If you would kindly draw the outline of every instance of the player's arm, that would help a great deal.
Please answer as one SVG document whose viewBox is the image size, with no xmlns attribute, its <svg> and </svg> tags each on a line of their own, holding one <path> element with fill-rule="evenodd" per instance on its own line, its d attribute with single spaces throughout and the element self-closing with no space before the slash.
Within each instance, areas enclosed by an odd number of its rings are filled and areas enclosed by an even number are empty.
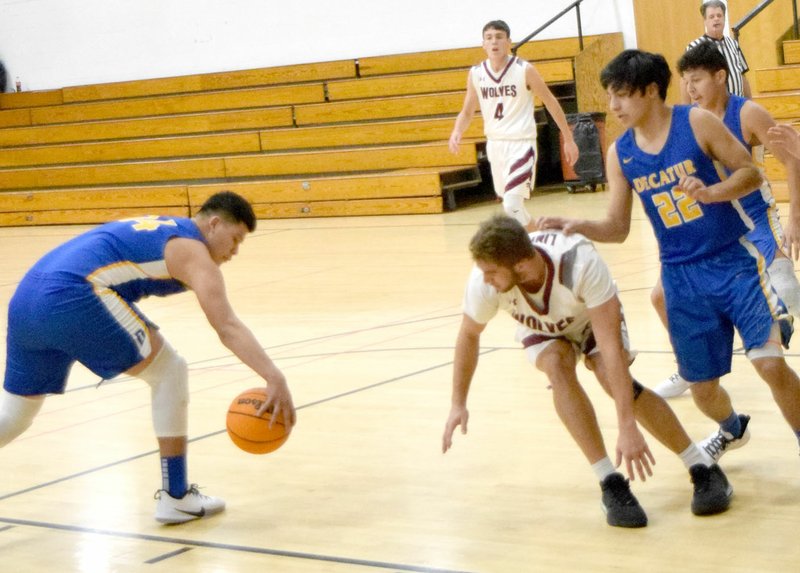
<svg viewBox="0 0 800 573">
<path fill-rule="evenodd" d="M 777 158 L 783 163 L 786 169 L 790 203 L 788 223 L 784 229 L 787 243 L 791 254 L 796 260 L 800 254 L 800 161 L 781 146 L 773 144 L 770 138 L 770 130 L 776 126 L 776 122 L 764 107 L 752 101 L 747 101 L 741 109 L 741 120 L 744 136 L 753 145 L 762 144 Z"/>
<path fill-rule="evenodd" d="M 601 305 L 587 309 L 591 321 L 592 329 L 601 357 L 610 392 L 615 404 L 619 431 L 616 449 L 616 466 L 624 460 L 628 475 L 633 478 L 636 472 L 643 481 L 647 475 L 652 475 L 650 465 L 654 463 L 654 458 L 636 422 L 634 412 L 633 381 L 628 368 L 627 351 L 623 348 L 621 329 L 622 320 L 621 307 L 618 297 L 615 295 Z"/>
<path fill-rule="evenodd" d="M 480 336 L 486 326 L 477 322 L 464 313 L 456 342 L 453 372 L 453 379 L 451 403 L 451 408 L 442 439 L 442 452 L 446 452 L 452 445 L 452 437 L 456 427 L 461 425 L 461 433 L 466 434 L 469 414 L 466 406 L 468 393 L 473 376 L 477 366 L 480 346 Z"/>
<path fill-rule="evenodd" d="M 757 189 L 762 184 L 762 176 L 754 164 L 748 151 L 735 136 L 731 133 L 720 119 L 711 112 L 697 108 L 691 108 L 689 116 L 690 124 L 697 142 L 701 149 L 713 160 L 724 166 L 730 175 L 718 183 L 709 185 L 692 175 L 681 177 L 677 187 L 693 199 L 702 203 L 711 203 L 735 200 Z"/>
<path fill-rule="evenodd" d="M 572 166 L 577 162 L 579 155 L 579 151 L 574 139 L 573 133 L 568 124 L 566 117 L 560 104 L 553 94 L 540 74 L 532 64 L 526 66 L 526 82 L 534 95 L 539 98 L 557 125 L 563 137 L 563 149 L 567 163 Z"/>
<path fill-rule="evenodd" d="M 220 268 L 213 262 L 206 246 L 200 241 L 182 238 L 176 238 L 169 241 L 165 249 L 165 259 L 170 275 L 183 283 L 194 292 L 202 309 L 211 325 L 217 333 L 221 342 L 243 362 L 267 382 L 267 400 L 261 410 L 272 409 L 275 418 L 282 414 L 288 429 L 297 421 L 291 394 L 284 375 L 271 360 L 249 329 L 236 315 L 227 297 L 224 281 Z"/>
<path fill-rule="evenodd" d="M 463 134 L 469 126 L 475 114 L 479 108 L 479 102 L 478 95 L 472 80 L 470 71 L 467 77 L 467 90 L 462 108 L 457 117 L 449 139 L 449 148 L 452 153 L 457 154 L 459 150 L 459 146 Z"/>
<path fill-rule="evenodd" d="M 566 234 L 579 233 L 594 241 L 601 242 L 623 242 L 627 237 L 630 231 L 632 207 L 632 191 L 629 184 L 622 171 L 616 151 L 615 143 L 608 148 L 606 167 L 606 176 L 609 193 L 609 204 L 605 219 L 598 220 L 576 219 L 557 217 L 542 217 L 536 220 L 537 229 L 560 229 Z"/>
</svg>

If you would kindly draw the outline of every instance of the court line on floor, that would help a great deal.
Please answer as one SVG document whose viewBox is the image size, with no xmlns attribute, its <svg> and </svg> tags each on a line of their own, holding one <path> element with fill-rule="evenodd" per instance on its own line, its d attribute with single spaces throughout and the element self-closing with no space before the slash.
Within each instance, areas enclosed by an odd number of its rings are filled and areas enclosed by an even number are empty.
<svg viewBox="0 0 800 573">
<path fill-rule="evenodd" d="M 127 539 L 158 542 L 188 546 L 192 548 L 197 547 L 276 556 L 361 566 L 365 567 L 422 573 L 470 573 L 464 571 L 363 559 L 285 550 L 272 549 L 241 545 L 177 538 L 148 534 L 106 530 L 77 526 L 21 519 L 0 517 L 0 521 L 12 525 L 33 527 L 86 534 L 92 534 Z M 188 551 L 189 547 L 165 555 L 170 556 Z"/>
<path fill-rule="evenodd" d="M 159 454 L 158 448 L 149 451 L 78 472 L 0 496 L 1 501 L 53 485 L 67 481 L 149 456 Z M 453 361 L 448 361 L 378 382 L 366 385 L 307 403 L 297 407 L 297 410 L 305 409 L 358 393 L 363 392 L 425 373 L 444 367 L 452 365 Z M 222 429 L 191 438 L 187 442 L 192 443 L 225 433 L 227 429 Z M 481 356 L 495 352 L 495 347 L 481 351 Z M 4 520 L 0 516 L 0 521 Z"/>
</svg>

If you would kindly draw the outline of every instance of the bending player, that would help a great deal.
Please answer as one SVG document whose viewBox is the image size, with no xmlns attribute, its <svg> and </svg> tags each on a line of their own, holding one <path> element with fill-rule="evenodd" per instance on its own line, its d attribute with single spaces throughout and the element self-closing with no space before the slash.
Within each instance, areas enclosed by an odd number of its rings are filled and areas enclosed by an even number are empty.
<svg viewBox="0 0 800 573">
<path fill-rule="evenodd" d="M 468 76 L 467 91 L 462 109 L 458 115 L 449 142 L 451 151 L 457 154 L 462 135 L 469 125 L 476 111 L 480 108 L 484 123 L 484 130 L 487 140 L 487 154 L 490 164 L 495 193 L 502 199 L 504 211 L 528 229 L 533 230 L 531 218 L 524 204 L 534 186 L 537 147 L 536 143 L 537 129 L 534 113 L 534 97 L 539 98 L 558 126 L 563 136 L 565 158 L 569 165 L 574 165 L 578 158 L 579 152 L 561 106 L 533 65 L 511 54 L 510 27 L 501 19 L 486 23 L 483 29 L 483 46 L 488 59 L 470 69 Z"/>
<path fill-rule="evenodd" d="M 724 512 L 729 506 L 732 489 L 720 467 L 692 442 L 666 402 L 632 378 L 627 365 L 632 361 L 620 302 L 610 273 L 590 241 L 579 235 L 567 236 L 559 231 L 527 233 L 518 221 L 502 215 L 484 222 L 469 244 L 475 265 L 466 286 L 461 327 L 457 338 L 453 374 L 452 404 L 443 435 L 442 452 L 449 451 L 456 426 L 465 435 L 468 423 L 467 396 L 478 361 L 481 332 L 500 308 L 508 312 L 519 322 L 517 337 L 524 347 L 530 362 L 545 373 L 552 388 L 555 409 L 600 481 L 603 505 L 609 525 L 624 527 L 643 527 L 648 520 L 623 475 L 615 471 L 615 465 L 608 456 L 592 405 L 577 378 L 576 363 L 582 358 L 615 403 L 619 428 L 616 450 L 616 467 L 624 460 L 628 476 L 645 480 L 655 461 L 638 427 L 637 421 L 662 443 L 679 456 L 689 471 L 695 488 L 690 509 L 699 516 Z"/>
<path fill-rule="evenodd" d="M 295 422 L 295 408 L 284 376 L 271 360 L 248 328 L 238 319 L 228 301 L 220 265 L 234 257 L 247 234 L 256 228 L 255 213 L 243 198 L 229 191 L 210 196 L 194 218 L 148 217 L 118 221 L 99 226 L 59 246 L 39 260 L 23 278 L 9 304 L 6 373 L 0 401 L 0 448 L 13 440 L 30 426 L 48 394 L 63 394 L 71 365 L 77 360 L 105 380 L 123 373 L 145 380 L 151 387 L 152 419 L 160 450 L 163 487 L 158 493 L 155 519 L 171 525 L 218 513 L 226 507 L 222 499 L 201 494 L 187 479 L 188 389 L 188 366 L 134 303 L 145 296 L 168 296 L 191 288 L 220 340 L 241 360 L 266 381 L 268 397 L 260 412 L 273 408 L 274 417 L 282 416 L 288 430 Z"/>
</svg>

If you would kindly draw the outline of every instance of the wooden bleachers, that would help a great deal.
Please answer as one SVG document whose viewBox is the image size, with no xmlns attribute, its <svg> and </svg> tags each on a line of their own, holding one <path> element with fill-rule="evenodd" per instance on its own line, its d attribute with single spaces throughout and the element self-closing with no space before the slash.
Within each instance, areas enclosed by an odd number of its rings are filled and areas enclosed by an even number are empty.
<svg viewBox="0 0 800 573">
<path fill-rule="evenodd" d="M 339 214 L 427 213 L 455 207 L 454 191 L 480 183 L 478 164 L 483 123 L 476 117 L 457 155 L 446 148 L 454 117 L 463 103 L 467 68 L 485 57 L 480 47 L 345 61 L 72 87 L 41 92 L 0 94 L 0 225 L 100 222 L 136 212 L 191 213 L 201 199 L 222 188 L 237 189 L 250 198 L 260 217 L 332 216 Z M 519 54 L 537 61 L 537 67 L 550 85 L 574 83 L 572 58 L 579 52 L 577 39 L 531 42 Z M 587 43 L 604 40 L 604 35 L 584 39 Z"/>
<path fill-rule="evenodd" d="M 753 74 L 758 93 L 754 100 L 765 108 L 778 122 L 793 124 L 796 128 L 800 128 L 800 110 L 797 104 L 800 99 L 800 40 L 787 40 L 782 42 L 783 46 L 784 64 L 776 67 L 754 70 Z M 786 182 L 787 176 L 785 166 L 772 155 L 767 154 L 765 158 L 765 173 L 771 184 L 773 193 L 778 201 L 787 202 L 789 198 L 788 186 Z"/>
</svg>

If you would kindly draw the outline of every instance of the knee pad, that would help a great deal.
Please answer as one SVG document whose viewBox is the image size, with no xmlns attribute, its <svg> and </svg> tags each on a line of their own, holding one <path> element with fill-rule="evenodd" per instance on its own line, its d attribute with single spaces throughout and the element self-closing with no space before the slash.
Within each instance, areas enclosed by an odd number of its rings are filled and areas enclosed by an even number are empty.
<svg viewBox="0 0 800 573">
<path fill-rule="evenodd" d="M 519 222 L 525 227 L 531 222 L 531 216 L 527 211 L 524 204 L 524 199 L 522 196 L 513 194 L 505 194 L 502 199 L 505 213 Z"/>
<path fill-rule="evenodd" d="M 776 257 L 768 269 L 770 280 L 776 292 L 787 307 L 788 312 L 795 316 L 800 316 L 800 284 L 795 274 L 792 261 L 784 257 Z"/>
<path fill-rule="evenodd" d="M 785 328 L 791 329 L 791 323 L 792 317 L 790 316 L 783 319 L 773 322 L 769 339 L 763 346 L 757 348 L 753 348 L 746 351 L 746 356 L 750 361 L 761 358 L 775 358 L 784 356 L 783 348 L 785 340 L 788 348 L 788 343 L 787 336 L 791 338 L 791 332 L 784 332 Z"/>
<path fill-rule="evenodd" d="M 165 341 L 163 346 L 151 364 L 136 376 L 147 382 L 151 388 L 151 405 L 153 426 L 157 437 L 182 437 L 188 435 L 188 405 L 189 401 L 188 380 L 188 367 L 186 361 Z"/>
<path fill-rule="evenodd" d="M 44 401 L 44 396 L 28 397 L 9 393 L 4 388 L 0 392 L 0 448 L 12 441 L 30 427 L 35 417 L 39 411 Z"/>
</svg>

